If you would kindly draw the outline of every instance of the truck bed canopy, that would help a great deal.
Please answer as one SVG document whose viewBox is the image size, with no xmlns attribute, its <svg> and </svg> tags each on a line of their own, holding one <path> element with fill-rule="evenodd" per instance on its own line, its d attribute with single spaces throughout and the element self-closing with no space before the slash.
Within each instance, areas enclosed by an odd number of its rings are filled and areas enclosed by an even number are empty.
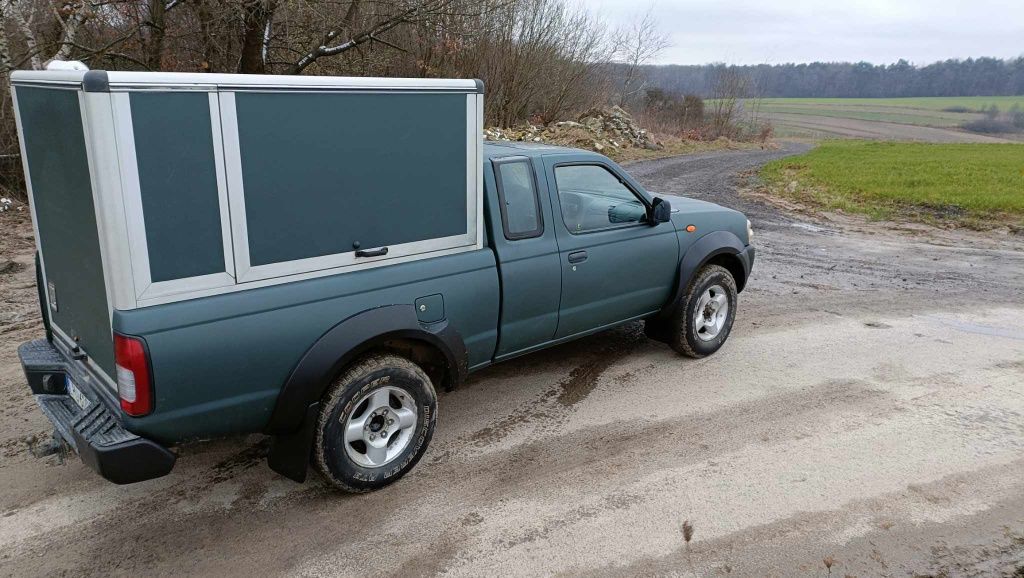
<svg viewBox="0 0 1024 578">
<path fill-rule="evenodd" d="M 115 308 L 123 310 L 482 248 L 482 83 L 473 80 L 364 78 L 54 70 L 13 72 L 12 85 L 23 158 L 51 317 L 57 334 L 96 355 L 110 375 L 110 315 Z"/>
</svg>

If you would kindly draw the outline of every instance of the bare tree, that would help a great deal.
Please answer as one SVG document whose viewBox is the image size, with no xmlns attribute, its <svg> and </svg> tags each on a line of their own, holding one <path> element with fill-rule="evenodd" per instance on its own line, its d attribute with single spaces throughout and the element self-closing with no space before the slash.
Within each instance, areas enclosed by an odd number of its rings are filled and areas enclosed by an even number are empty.
<svg viewBox="0 0 1024 578">
<path fill-rule="evenodd" d="M 40 54 L 40 50 L 36 36 L 31 24 L 33 5 L 26 2 L 18 2 L 15 0 L 10 0 L 8 7 L 13 20 L 22 36 L 26 47 L 26 57 L 33 70 L 41 70 L 43 67 L 43 60 Z M 25 15 L 26 4 L 28 4 L 29 16 Z"/>
<path fill-rule="evenodd" d="M 418 0 L 391 15 L 380 17 L 368 25 L 353 31 L 353 22 L 361 0 L 353 0 L 341 21 L 331 27 L 324 33 L 320 42 L 301 57 L 286 71 L 291 74 L 299 74 L 320 58 L 337 55 L 371 41 L 375 41 L 399 50 L 403 49 L 384 39 L 382 35 L 400 25 L 412 22 L 416 19 L 443 11 L 453 0 Z"/>
<path fill-rule="evenodd" d="M 277 6 L 277 0 L 244 0 L 241 5 L 242 19 L 242 42 L 241 55 L 238 67 L 238 72 L 263 74 L 266 70 L 271 32 L 272 22 Z M 352 2 L 351 7 L 359 4 L 357 0 Z"/>
<path fill-rule="evenodd" d="M 144 62 L 149 70 L 160 70 L 163 53 L 166 25 L 165 18 L 167 10 L 166 0 L 146 0 L 146 16 L 139 28 L 144 54 Z"/>
<path fill-rule="evenodd" d="M 568 111 L 586 109 L 605 100 L 607 75 L 605 64 L 611 55 L 608 31 L 604 24 L 582 9 L 571 7 L 558 0 L 518 0 L 497 7 L 484 15 L 478 27 L 481 32 L 474 37 L 474 50 L 465 52 L 468 58 L 462 69 L 486 80 L 488 86 L 487 115 L 489 122 L 506 127 L 530 117 L 545 124 L 563 117 Z"/>
<path fill-rule="evenodd" d="M 545 105 L 540 113 L 545 123 L 563 118 L 568 110 L 588 108 L 595 104 L 595 97 L 601 98 L 609 86 L 604 64 L 611 58 L 614 47 L 602 23 L 582 10 L 569 14 L 561 35 L 561 51 L 547 63 L 547 73 L 552 82 L 545 83 L 549 92 L 545 95 Z"/>
<path fill-rule="evenodd" d="M 81 27 L 91 15 L 93 6 L 86 0 L 82 0 L 76 5 L 69 3 L 63 5 L 57 12 L 57 22 L 61 25 L 62 32 L 58 47 L 49 60 L 67 60 L 70 56 Z"/>
<path fill-rule="evenodd" d="M 711 124 L 712 136 L 717 137 L 723 136 L 734 138 L 738 136 L 739 128 L 737 121 L 741 115 L 743 103 L 743 99 L 747 97 L 750 87 L 750 81 L 746 74 L 735 66 L 728 66 L 722 65 L 717 69 L 711 88 Z"/>
<path fill-rule="evenodd" d="M 14 65 L 11 58 L 10 45 L 7 35 L 5 23 L 11 11 L 10 2 L 4 1 L 0 3 L 0 74 L 6 73 L 14 68 Z"/>
<path fill-rule="evenodd" d="M 653 13 L 653 4 L 643 15 L 637 18 L 627 27 L 618 31 L 616 41 L 616 60 L 621 63 L 623 70 L 622 90 L 618 102 L 619 106 L 625 106 L 630 99 L 643 92 L 645 83 L 642 67 L 656 57 L 671 45 L 669 36 L 660 30 Z"/>
</svg>

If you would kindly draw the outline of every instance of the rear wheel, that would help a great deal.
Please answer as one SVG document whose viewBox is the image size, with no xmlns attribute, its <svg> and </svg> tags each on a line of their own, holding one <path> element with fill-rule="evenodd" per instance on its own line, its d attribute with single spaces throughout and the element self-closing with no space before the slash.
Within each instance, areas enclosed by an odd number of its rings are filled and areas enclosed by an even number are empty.
<svg viewBox="0 0 1024 578">
<path fill-rule="evenodd" d="M 736 314 L 738 293 L 735 281 L 730 272 L 723 267 L 716 265 L 706 265 L 697 274 L 672 317 L 670 344 L 676 351 L 690 357 L 698 358 L 713 354 L 724 344 L 730 333 Z"/>
<path fill-rule="evenodd" d="M 430 379 L 419 366 L 398 355 L 383 354 L 368 357 L 354 364 L 333 383 L 325 398 L 317 426 L 314 459 L 315 465 L 333 485 L 346 491 L 363 493 L 389 485 L 413 468 L 424 452 L 432 436 L 436 419 L 436 394 Z"/>
</svg>

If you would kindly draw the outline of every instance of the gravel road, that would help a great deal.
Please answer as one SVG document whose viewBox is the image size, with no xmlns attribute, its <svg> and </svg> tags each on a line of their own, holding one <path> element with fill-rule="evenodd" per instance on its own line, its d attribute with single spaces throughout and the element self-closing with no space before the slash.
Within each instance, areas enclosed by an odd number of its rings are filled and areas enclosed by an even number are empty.
<svg viewBox="0 0 1024 578">
<path fill-rule="evenodd" d="M 1024 242 L 1014 238 L 880 225 L 778 209 L 748 192 L 743 172 L 772 158 L 802 150 L 789 144 L 783 150 L 722 152 L 634 163 L 628 169 L 654 191 L 693 196 L 743 209 L 754 223 L 759 254 L 731 339 L 717 355 L 692 361 L 644 339 L 636 324 L 510 362 L 474 375 L 466 386 L 440 397 L 438 431 L 423 461 L 412 474 L 388 489 L 362 497 L 335 494 L 316 479 L 302 486 L 280 478 L 265 466 L 266 441 L 256 436 L 190 446 L 169 477 L 127 487 L 109 486 L 75 460 L 33 459 L 24 441 L 48 430 L 23 385 L 13 354 L 15 343 L 34 334 L 31 269 L 17 266 L 0 277 L 3 295 L 0 353 L 0 574 L 430 575 L 652 575 L 819 576 L 998 575 L 1024 564 Z M 32 251 L 24 222 L 4 221 L 6 259 L 28 264 Z M 694 528 L 688 544 L 680 529 L 685 520 Z"/>
</svg>

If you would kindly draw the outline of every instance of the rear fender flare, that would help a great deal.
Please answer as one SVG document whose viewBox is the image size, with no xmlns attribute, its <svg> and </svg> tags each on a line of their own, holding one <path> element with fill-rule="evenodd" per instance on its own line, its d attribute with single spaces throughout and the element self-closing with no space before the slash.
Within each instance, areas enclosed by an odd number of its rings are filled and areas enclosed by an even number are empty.
<svg viewBox="0 0 1024 578">
<path fill-rule="evenodd" d="M 446 359 L 447 369 L 444 387 L 451 388 L 461 382 L 467 373 L 468 361 L 467 351 L 461 336 L 445 321 L 426 325 L 419 323 L 413 304 L 384 306 L 359 313 L 335 325 L 317 340 L 302 357 L 287 379 L 279 395 L 266 430 L 268 434 L 291 434 L 302 426 L 310 406 L 319 401 L 333 380 L 343 368 L 368 351 L 390 340 L 401 339 L 420 341 L 439 350 Z"/>
</svg>

